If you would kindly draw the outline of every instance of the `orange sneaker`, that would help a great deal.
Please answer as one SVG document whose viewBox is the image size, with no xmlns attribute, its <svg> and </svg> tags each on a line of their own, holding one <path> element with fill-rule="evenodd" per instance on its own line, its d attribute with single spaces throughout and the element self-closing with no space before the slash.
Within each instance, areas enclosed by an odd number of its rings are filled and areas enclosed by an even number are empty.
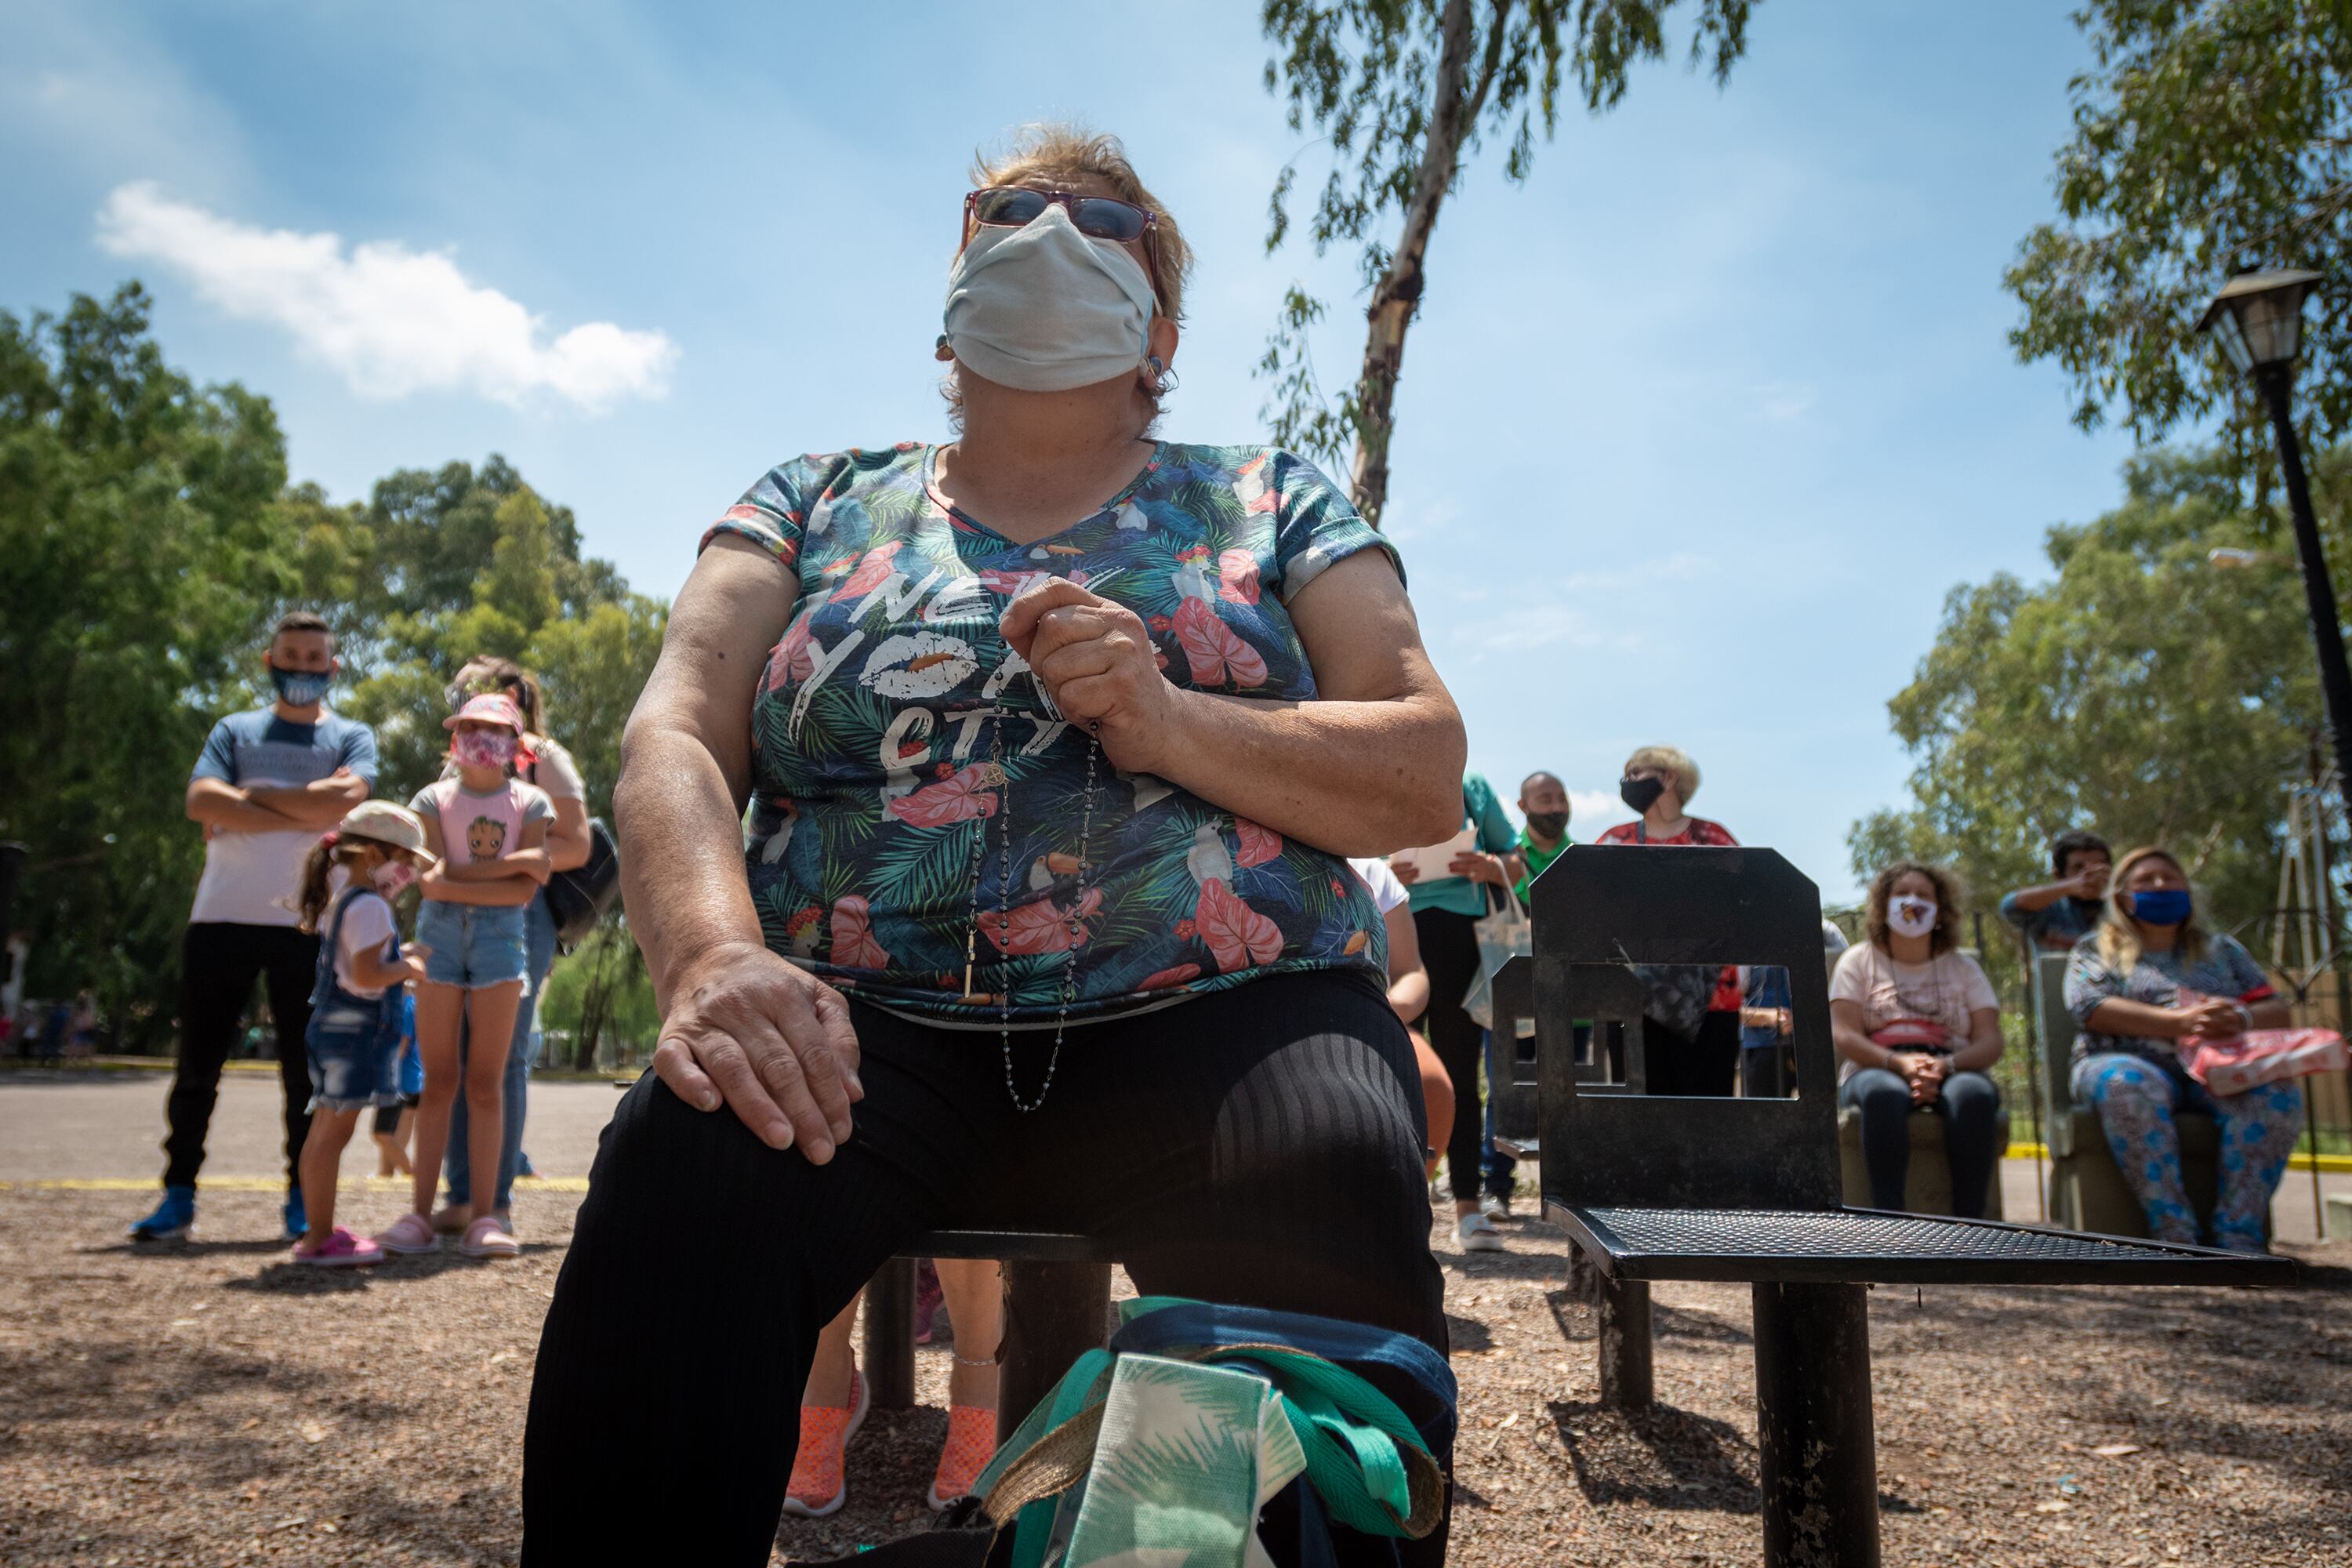
<svg viewBox="0 0 2352 1568">
<path fill-rule="evenodd" d="M 851 1408 L 801 1405 L 799 1442 L 782 1509 L 785 1513 L 803 1518 L 824 1518 L 838 1510 L 845 1501 L 845 1450 L 866 1417 L 871 1398 L 863 1376 L 853 1371 Z"/>
<path fill-rule="evenodd" d="M 948 1436 L 926 1501 L 932 1511 L 943 1511 L 958 1500 L 969 1494 L 995 1451 L 997 1413 L 991 1409 L 952 1405 L 950 1411 Z"/>
</svg>

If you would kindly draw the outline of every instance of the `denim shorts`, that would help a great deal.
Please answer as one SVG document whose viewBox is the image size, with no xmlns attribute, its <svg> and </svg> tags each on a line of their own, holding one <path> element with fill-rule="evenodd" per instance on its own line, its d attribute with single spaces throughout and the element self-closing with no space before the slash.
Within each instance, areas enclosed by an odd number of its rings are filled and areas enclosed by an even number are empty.
<svg viewBox="0 0 2352 1568">
<path fill-rule="evenodd" d="M 471 990 L 528 980 L 524 906 L 484 907 L 426 900 L 420 907 L 416 925 L 416 942 L 432 949 L 426 960 L 426 981 Z"/>
<path fill-rule="evenodd" d="M 313 1091 L 308 1111 L 342 1111 L 399 1104 L 397 1034 L 382 1026 L 381 1009 L 373 1004 L 356 1008 L 339 999 L 314 1010 L 306 1038 L 308 1064 Z"/>
</svg>

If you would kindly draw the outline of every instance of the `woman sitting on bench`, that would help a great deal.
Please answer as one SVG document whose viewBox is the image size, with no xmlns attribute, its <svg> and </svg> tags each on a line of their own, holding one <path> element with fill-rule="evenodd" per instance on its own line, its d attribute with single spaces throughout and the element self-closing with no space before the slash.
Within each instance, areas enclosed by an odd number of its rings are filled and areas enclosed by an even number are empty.
<svg viewBox="0 0 2352 1568">
<path fill-rule="evenodd" d="M 960 438 L 790 459 L 758 479 L 707 535 L 626 733 L 615 801 L 628 911 L 666 1017 L 656 1058 L 607 1128 L 543 1333 L 525 1440 L 525 1563 L 757 1563 L 769 1560 L 818 1332 L 883 1262 L 933 1227 L 1085 1232 L 1112 1244 L 1139 1290 L 1351 1319 L 1446 1346 L 1441 1273 L 1431 1254 L 1416 1056 L 1387 998 L 1383 920 L 1344 859 L 1437 841 L 1455 828 L 1465 744 L 1460 718 L 1423 649 L 1392 548 L 1311 465 L 1282 450 L 1155 440 L 1190 258 L 1177 228 L 1110 138 L 1034 131 L 966 195 L 939 346 Z M 1393 1544 L 1339 1531 L 1340 1558 Z M 1444 1526 L 1403 1558 L 1442 1562 Z"/>
<path fill-rule="evenodd" d="M 2200 1241 L 2200 1225 L 2185 1189 L 2175 1110 L 2210 1114 L 2220 1125 L 2220 1177 L 2212 1244 L 2234 1251 L 2266 1253 L 2265 1220 L 2302 1125 L 2302 1093 L 2291 1079 L 2231 1096 L 2215 1096 L 2188 1076 L 2176 1049 L 2184 1037 L 2230 1038 L 2250 1029 L 2287 1027 L 2291 1012 L 2236 939 L 2201 928 L 2187 875 L 2168 850 L 2145 847 L 2127 853 L 2115 868 L 2103 921 L 2072 952 L 2063 994 L 2081 1028 L 2074 1047 L 2073 1095 L 2095 1109 L 2120 1172 L 2144 1208 L 2151 1238 L 2190 1244 Z"/>
<path fill-rule="evenodd" d="M 1916 1110 L 1942 1118 L 1955 1215 L 1982 1218 L 1997 1160 L 1999 1091 L 1986 1072 L 2003 1051 L 1996 994 L 1974 957 L 1956 948 L 1963 901 L 1956 878 L 1942 868 L 1902 861 L 1880 870 L 1867 899 L 1867 940 L 1843 953 L 1831 981 L 1830 1002 L 1833 1042 L 1840 1060 L 1839 1104 L 1859 1109 L 1864 1157 L 1874 1208 L 1903 1210 L 1911 1149 L 1909 1117 Z"/>
</svg>

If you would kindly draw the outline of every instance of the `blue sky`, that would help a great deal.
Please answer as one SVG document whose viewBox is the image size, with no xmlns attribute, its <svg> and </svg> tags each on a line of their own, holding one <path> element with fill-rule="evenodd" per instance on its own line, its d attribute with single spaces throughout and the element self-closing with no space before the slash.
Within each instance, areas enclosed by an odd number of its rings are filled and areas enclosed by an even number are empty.
<svg viewBox="0 0 2352 1568">
<path fill-rule="evenodd" d="M 1361 341 L 1349 261 L 1262 251 L 1267 188 L 1301 146 L 1265 92 L 1255 4 L 636 7 L 573 5 L 51 5 L 0 9 L 0 162 L 10 170 L 0 307 L 22 313 L 142 277 L 174 363 L 269 395 L 289 435 L 293 474 L 350 499 L 391 468 L 503 452 L 646 592 L 674 592 L 703 525 L 772 463 L 800 452 L 943 436 L 930 344 L 971 151 L 1025 120 L 1071 116 L 1118 133 L 1200 253 L 1167 436 L 1219 442 L 1256 438 L 1263 390 L 1249 375 L 1284 286 L 1302 279 L 1341 297 L 1318 355 L 1327 382 L 1350 374 Z M 1853 890 L 1843 836 L 1857 815 L 1901 799 L 1906 766 L 1884 710 L 1928 645 L 1946 590 L 2002 568 L 2041 576 L 2042 531 L 2113 503 L 2126 437 L 2075 432 L 2060 375 L 2013 362 L 2000 272 L 2026 228 L 2050 215 L 2049 172 L 2084 51 L 2062 8 L 2036 1 L 1766 0 L 1727 90 L 1675 64 L 1645 68 L 1611 116 L 1568 115 L 1524 188 L 1507 185 L 1493 148 L 1444 211 L 1401 391 L 1390 530 L 1403 550 L 1425 636 L 1469 722 L 1472 761 L 1509 796 L 1530 768 L 1559 771 L 1578 796 L 1577 837 L 1619 818 L 1613 782 L 1630 749 L 1657 740 L 1684 745 L 1706 772 L 1696 809 L 1787 854 L 1838 900 Z"/>
</svg>

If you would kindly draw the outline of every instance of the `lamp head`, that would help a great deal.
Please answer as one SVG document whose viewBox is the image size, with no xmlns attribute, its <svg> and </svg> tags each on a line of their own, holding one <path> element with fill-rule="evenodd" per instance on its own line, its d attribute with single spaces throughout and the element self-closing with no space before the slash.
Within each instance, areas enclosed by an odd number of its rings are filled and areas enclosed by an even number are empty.
<svg viewBox="0 0 2352 1568">
<path fill-rule="evenodd" d="M 2242 271 L 2221 289 L 2199 323 L 2198 331 L 2212 331 L 2233 367 L 2242 375 L 2274 366 L 2290 364 L 2299 356 L 2303 302 L 2323 276 L 2311 270 Z"/>
</svg>

